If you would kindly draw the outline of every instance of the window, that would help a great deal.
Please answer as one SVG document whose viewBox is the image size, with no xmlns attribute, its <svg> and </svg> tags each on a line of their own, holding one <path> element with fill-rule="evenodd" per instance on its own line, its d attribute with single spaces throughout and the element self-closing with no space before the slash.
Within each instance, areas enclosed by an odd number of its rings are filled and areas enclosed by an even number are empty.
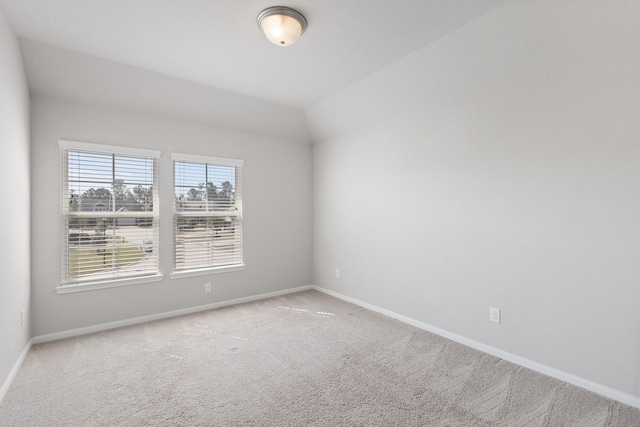
<svg viewBox="0 0 640 427">
<path fill-rule="evenodd" d="M 237 160 L 172 153 L 174 164 L 174 239 L 175 245 L 174 274 L 202 274 L 243 269 L 242 240 L 242 213 L 241 178 L 243 161 Z"/>
<path fill-rule="evenodd" d="M 62 284 L 57 289 L 59 293 L 120 285 L 151 280 L 160 280 L 158 260 L 158 228 L 157 161 L 161 152 L 70 141 L 59 141 L 62 163 L 62 241 L 61 260 Z"/>
</svg>

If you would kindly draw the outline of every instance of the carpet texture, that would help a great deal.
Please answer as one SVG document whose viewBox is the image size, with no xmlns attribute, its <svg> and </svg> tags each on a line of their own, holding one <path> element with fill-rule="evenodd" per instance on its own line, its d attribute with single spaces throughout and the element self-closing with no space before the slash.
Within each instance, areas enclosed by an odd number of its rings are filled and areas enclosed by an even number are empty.
<svg viewBox="0 0 640 427">
<path fill-rule="evenodd" d="M 440 426 L 640 426 L 640 410 L 621 404 L 315 291 L 308 291 L 34 346 L 0 406 L 0 426 Z"/>
</svg>

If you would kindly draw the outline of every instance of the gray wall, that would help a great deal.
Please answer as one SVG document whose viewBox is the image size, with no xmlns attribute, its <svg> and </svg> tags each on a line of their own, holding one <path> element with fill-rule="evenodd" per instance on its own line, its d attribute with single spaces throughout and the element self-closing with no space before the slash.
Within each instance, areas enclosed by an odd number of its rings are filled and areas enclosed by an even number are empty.
<svg viewBox="0 0 640 427">
<path fill-rule="evenodd" d="M 32 225 L 33 241 L 32 260 L 33 332 L 34 336 L 244 297 L 311 284 L 311 147 L 308 143 L 224 129 L 207 124 L 130 110 L 123 106 L 116 108 L 35 95 L 32 99 Z M 165 280 L 160 282 L 70 294 L 58 295 L 54 289 L 60 281 L 60 169 L 58 142 L 59 138 L 81 141 L 161 150 L 160 169 L 160 261 Z M 245 271 L 170 280 L 172 265 L 172 229 L 173 171 L 170 155 L 171 151 L 240 159 L 245 161 L 243 172 L 244 240 L 246 267 Z M 204 282 L 212 282 L 213 293 L 204 294 Z"/>
<path fill-rule="evenodd" d="M 30 240 L 29 217 L 30 205 L 29 190 L 30 171 L 29 160 L 29 95 L 18 42 L 2 10 L 0 10 L 0 197 L 3 207 L 0 211 L 0 303 L 0 388 L 4 384 L 21 353 L 30 340 L 30 325 L 29 321 L 30 307 Z M 25 315 L 25 322 L 21 327 L 21 310 Z"/>
<path fill-rule="evenodd" d="M 613 389 L 630 396 L 639 396 L 640 278 L 640 173 L 640 54 L 640 1 L 515 1 L 324 100 L 307 110 L 313 138 L 314 232 L 314 284 L 409 317 L 463 337 Z M 500 326 L 488 321 L 489 306 L 502 308 L 503 322 Z"/>
</svg>

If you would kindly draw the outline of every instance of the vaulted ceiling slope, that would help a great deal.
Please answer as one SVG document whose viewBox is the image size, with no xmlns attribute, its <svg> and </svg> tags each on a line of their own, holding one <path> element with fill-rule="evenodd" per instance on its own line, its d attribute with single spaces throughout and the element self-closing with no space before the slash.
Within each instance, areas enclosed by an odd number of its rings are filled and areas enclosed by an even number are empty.
<svg viewBox="0 0 640 427">
<path fill-rule="evenodd" d="M 29 70 L 34 66 L 44 66 L 56 60 L 52 57 L 70 55 L 58 49 L 47 49 L 33 41 L 158 73 L 211 87 L 212 92 L 223 97 L 231 92 L 297 109 L 306 108 L 429 43 L 457 30 L 510 0 L 294 0 L 284 3 L 306 15 L 310 27 L 297 44 L 287 48 L 280 48 L 269 43 L 257 27 L 255 20 L 261 10 L 277 4 L 270 0 L 58 0 L 0 0 L 0 6 L 7 14 L 27 53 L 27 68 L 31 85 L 43 90 L 46 82 L 33 82 L 35 78 L 47 78 L 42 71 Z M 69 71 L 68 82 L 78 78 L 77 73 Z M 54 81 L 59 86 L 65 75 L 59 75 Z M 71 91 L 74 85 L 62 84 Z"/>
<path fill-rule="evenodd" d="M 218 127 L 304 143 L 310 143 L 311 139 L 305 114 L 302 109 L 288 106 L 228 91 L 155 72 L 21 38 L 20 44 L 31 95 L 50 97 L 168 117 L 212 125 Z"/>
</svg>

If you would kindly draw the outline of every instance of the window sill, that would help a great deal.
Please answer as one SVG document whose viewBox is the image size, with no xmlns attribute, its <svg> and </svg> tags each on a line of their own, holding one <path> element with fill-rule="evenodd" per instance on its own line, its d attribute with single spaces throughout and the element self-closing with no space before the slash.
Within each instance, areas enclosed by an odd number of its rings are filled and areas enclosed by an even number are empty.
<svg viewBox="0 0 640 427">
<path fill-rule="evenodd" d="M 207 275 L 224 273 L 237 271 L 241 271 L 245 269 L 245 264 L 237 264 L 233 265 L 220 267 L 214 267 L 198 269 L 179 271 L 175 271 L 170 274 L 170 279 L 175 279 L 191 277 Z"/>
<path fill-rule="evenodd" d="M 156 275 L 140 277 L 127 278 L 103 281 L 79 283 L 63 285 L 61 285 L 55 288 L 58 294 L 62 294 L 79 292 L 125 286 L 162 281 L 164 276 L 163 274 L 156 274 Z"/>
</svg>

